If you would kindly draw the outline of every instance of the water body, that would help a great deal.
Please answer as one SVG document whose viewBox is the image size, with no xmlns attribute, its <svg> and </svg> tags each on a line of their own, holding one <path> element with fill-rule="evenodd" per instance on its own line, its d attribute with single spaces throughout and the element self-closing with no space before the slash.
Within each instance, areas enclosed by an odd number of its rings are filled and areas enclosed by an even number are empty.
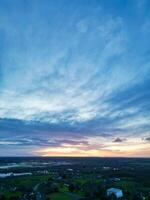
<svg viewBox="0 0 150 200">
<path fill-rule="evenodd" d="M 12 172 L 8 173 L 0 173 L 0 178 L 4 178 L 16 176 L 23 176 L 27 175 L 31 175 L 33 174 L 29 172 L 27 173 L 15 173 Z"/>
</svg>

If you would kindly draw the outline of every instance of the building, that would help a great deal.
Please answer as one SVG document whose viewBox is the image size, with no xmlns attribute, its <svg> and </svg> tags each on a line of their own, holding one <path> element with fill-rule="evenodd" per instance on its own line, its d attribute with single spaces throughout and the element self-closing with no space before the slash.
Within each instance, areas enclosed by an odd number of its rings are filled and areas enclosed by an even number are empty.
<svg viewBox="0 0 150 200">
<path fill-rule="evenodd" d="M 114 188 L 111 188 L 107 189 L 107 195 L 108 197 L 112 195 L 113 195 L 117 198 L 119 198 L 123 197 L 123 193 L 121 189 Z"/>
</svg>

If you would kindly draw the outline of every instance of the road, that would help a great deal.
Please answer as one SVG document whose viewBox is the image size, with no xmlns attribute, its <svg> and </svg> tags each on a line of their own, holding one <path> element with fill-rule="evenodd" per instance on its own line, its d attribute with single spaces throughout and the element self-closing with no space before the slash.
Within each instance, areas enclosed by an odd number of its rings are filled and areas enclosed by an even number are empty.
<svg viewBox="0 0 150 200">
<path fill-rule="evenodd" d="M 39 183 L 35 185 L 33 189 L 35 193 L 36 197 L 36 200 L 45 200 L 45 198 L 43 194 L 39 191 L 39 188 L 41 184 Z"/>
</svg>

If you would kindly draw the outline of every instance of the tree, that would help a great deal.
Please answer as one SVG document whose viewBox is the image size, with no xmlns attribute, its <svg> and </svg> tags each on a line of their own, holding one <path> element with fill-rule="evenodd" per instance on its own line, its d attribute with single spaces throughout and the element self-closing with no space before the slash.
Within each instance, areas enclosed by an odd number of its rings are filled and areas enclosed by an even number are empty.
<svg viewBox="0 0 150 200">
<path fill-rule="evenodd" d="M 6 197 L 3 195 L 1 195 L 0 198 L 0 200 L 6 200 Z"/>
<path fill-rule="evenodd" d="M 76 189 L 76 188 L 75 184 L 71 183 L 71 185 L 70 183 L 68 188 L 70 192 L 74 192 Z"/>
<path fill-rule="evenodd" d="M 16 196 L 13 196 L 8 199 L 10 200 L 18 200 L 20 198 Z"/>
</svg>

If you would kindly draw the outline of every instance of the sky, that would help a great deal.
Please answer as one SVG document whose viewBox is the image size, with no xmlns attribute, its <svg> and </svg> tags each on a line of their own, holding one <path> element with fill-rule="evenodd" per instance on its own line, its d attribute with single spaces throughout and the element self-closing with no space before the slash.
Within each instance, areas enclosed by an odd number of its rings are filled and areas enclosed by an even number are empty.
<svg viewBox="0 0 150 200">
<path fill-rule="evenodd" d="M 103 0 L 43 0 L 0 0 L 0 156 L 88 156 L 111 157 L 150 157 L 150 0 L 111 0 L 107 1 Z"/>
</svg>

